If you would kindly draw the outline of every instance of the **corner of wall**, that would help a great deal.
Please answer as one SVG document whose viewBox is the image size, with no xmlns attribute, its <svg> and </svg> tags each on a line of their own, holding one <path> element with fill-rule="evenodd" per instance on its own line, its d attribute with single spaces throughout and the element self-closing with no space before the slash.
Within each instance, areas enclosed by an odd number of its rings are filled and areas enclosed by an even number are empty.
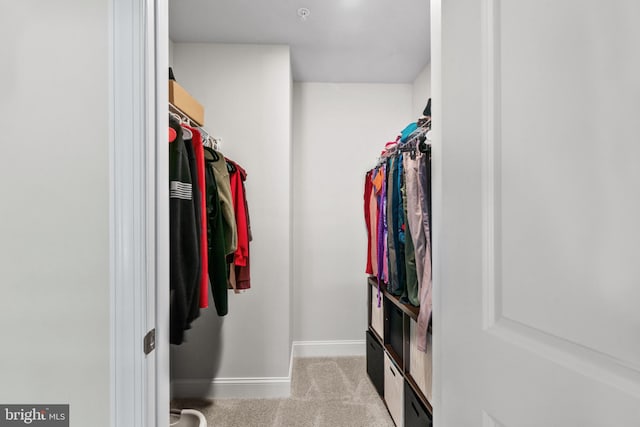
<svg viewBox="0 0 640 427">
<path fill-rule="evenodd" d="M 412 85 L 413 91 L 412 101 L 414 117 L 419 117 L 423 111 L 427 101 L 431 96 L 432 91 L 431 78 L 431 63 L 429 61 L 416 77 Z"/>
<path fill-rule="evenodd" d="M 289 353 L 293 356 L 294 322 L 294 250 L 294 190 L 294 149 L 293 111 L 294 85 L 290 49 L 288 45 L 289 53 L 289 146 L 289 157 L 288 161 L 289 171 L 289 266 Z M 291 357 L 289 371 L 289 376 L 291 376 L 292 362 L 292 356 Z"/>
</svg>

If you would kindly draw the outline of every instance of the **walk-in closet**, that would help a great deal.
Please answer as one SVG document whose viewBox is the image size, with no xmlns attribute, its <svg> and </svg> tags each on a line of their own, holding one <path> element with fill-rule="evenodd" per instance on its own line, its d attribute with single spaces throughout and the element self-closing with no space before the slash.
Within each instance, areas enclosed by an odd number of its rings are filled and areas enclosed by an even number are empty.
<svg viewBox="0 0 640 427">
<path fill-rule="evenodd" d="M 629 0 L 329 0 L 4 0 L 0 15 L 2 68 L 0 190 L 0 425 L 123 427 L 247 426 L 634 427 L 640 426 L 640 286 L 640 213 L 637 122 L 640 115 L 640 2 Z"/>
<path fill-rule="evenodd" d="M 216 152 L 241 164 L 246 173 L 246 197 L 250 220 L 250 288 L 228 290 L 228 310 L 223 317 L 213 308 L 214 298 L 184 332 L 184 341 L 172 346 L 170 355 L 172 410 L 197 409 L 214 425 L 274 425 L 424 426 L 431 424 L 431 358 L 426 345 L 430 311 L 418 326 L 416 315 L 398 332 L 386 291 L 391 278 L 378 275 L 372 298 L 369 281 L 375 276 L 368 266 L 369 214 L 363 210 L 364 188 L 371 185 L 370 168 L 406 157 L 426 166 L 427 152 L 417 152 L 420 138 L 430 126 L 431 71 L 430 64 L 430 6 L 428 0 L 406 0 L 390 6 L 379 2 L 367 5 L 356 2 L 256 4 L 241 2 L 169 1 L 169 63 L 172 73 L 170 103 L 179 110 L 194 108 L 201 125 L 216 143 Z M 397 281 L 398 269 L 393 258 L 393 291 L 409 310 L 419 313 L 418 280 L 414 279 L 411 302 L 401 297 L 406 280 Z M 412 348 L 413 371 L 390 345 L 390 335 Z M 418 256 L 411 264 L 431 269 L 431 258 L 424 253 L 427 243 L 422 228 Z M 371 309 L 384 311 L 388 317 L 376 336 L 372 331 Z M 384 373 L 398 371 L 398 384 L 371 381 Z M 404 174 L 395 169 L 397 188 L 405 191 Z M 388 185 L 394 203 L 402 197 Z M 388 146 L 389 142 L 397 142 L 397 154 Z M 394 216 L 398 228 L 406 223 Z M 424 335 L 419 351 L 417 345 L 419 335 Z M 430 209 L 424 204 L 425 219 Z"/>
</svg>

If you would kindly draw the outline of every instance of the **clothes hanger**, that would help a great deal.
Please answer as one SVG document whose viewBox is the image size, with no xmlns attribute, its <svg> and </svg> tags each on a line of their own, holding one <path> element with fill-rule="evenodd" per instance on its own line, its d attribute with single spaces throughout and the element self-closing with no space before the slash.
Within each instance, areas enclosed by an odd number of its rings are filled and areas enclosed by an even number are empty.
<svg viewBox="0 0 640 427">
<path fill-rule="evenodd" d="M 179 115 L 173 112 L 169 111 L 169 116 L 173 118 L 180 123 L 182 123 L 182 117 Z"/>
<path fill-rule="evenodd" d="M 192 140 L 193 138 L 193 133 L 189 129 L 182 126 L 183 134 L 183 140 Z"/>
<path fill-rule="evenodd" d="M 426 133 L 420 137 L 418 145 L 418 150 L 423 153 L 429 153 L 431 149 L 431 144 L 426 144 L 427 137 Z"/>
<path fill-rule="evenodd" d="M 210 137 L 209 133 L 203 127 L 199 126 L 198 127 L 198 131 L 199 129 L 202 139 L 202 141 L 203 145 L 208 146 Z"/>
<path fill-rule="evenodd" d="M 193 134 L 190 129 L 184 126 L 188 126 L 191 127 L 191 121 L 187 118 L 183 117 L 181 121 L 181 125 L 183 132 L 183 139 L 186 140 L 192 140 L 193 138 Z"/>
<path fill-rule="evenodd" d="M 176 120 L 177 120 L 181 127 L 183 132 L 183 140 L 193 139 L 193 135 L 191 131 L 183 126 L 184 125 L 185 125 L 189 126 L 190 124 L 189 120 L 174 112 L 170 111 L 169 110 L 169 115 Z"/>
<path fill-rule="evenodd" d="M 204 149 L 204 153 L 205 161 L 214 162 L 216 162 L 220 160 L 220 156 L 211 147 L 205 146 Z"/>
<path fill-rule="evenodd" d="M 229 173 L 235 173 L 237 169 L 236 168 L 231 162 L 226 162 L 227 168 Z"/>
<path fill-rule="evenodd" d="M 186 140 L 193 139 L 193 135 L 191 131 L 183 126 L 185 125 L 191 127 L 199 127 L 193 123 L 192 125 L 192 120 L 178 109 L 173 104 L 169 104 L 169 115 L 179 121 L 183 131 L 183 139 Z M 171 108 L 178 110 L 182 114 L 178 114 L 178 112 L 171 111 Z"/>
</svg>

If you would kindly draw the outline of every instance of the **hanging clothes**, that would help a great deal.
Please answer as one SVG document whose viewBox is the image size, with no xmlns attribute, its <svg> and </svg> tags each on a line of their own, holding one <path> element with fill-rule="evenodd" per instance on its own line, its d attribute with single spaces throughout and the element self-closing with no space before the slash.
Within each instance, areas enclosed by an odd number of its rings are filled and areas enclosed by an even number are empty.
<svg viewBox="0 0 640 427">
<path fill-rule="evenodd" d="M 364 215 L 367 234 L 367 253 L 365 273 L 370 275 L 374 274 L 373 270 L 372 255 L 372 236 L 371 213 L 371 201 L 372 187 L 371 177 L 372 171 L 366 172 L 364 183 Z"/>
<path fill-rule="evenodd" d="M 387 190 L 386 210 L 388 230 L 387 238 L 389 279 L 387 290 L 391 293 L 398 296 L 402 294 L 403 287 L 401 282 L 402 276 L 398 265 L 404 265 L 404 247 L 400 248 L 399 231 L 399 204 L 398 161 L 397 157 L 393 156 L 388 159 Z M 400 260 L 402 255 L 402 263 Z"/>
<path fill-rule="evenodd" d="M 249 244 L 251 238 L 250 223 L 244 183 L 246 181 L 247 173 L 241 166 L 226 157 L 229 167 L 230 185 L 235 215 L 238 239 L 238 243 L 237 248 L 233 255 L 232 261 L 235 269 L 233 277 L 236 281 L 231 283 L 233 288 L 239 290 L 250 289 L 250 277 Z"/>
<path fill-rule="evenodd" d="M 233 161 L 227 158 L 227 163 L 231 165 L 230 175 L 230 186 L 235 215 L 237 229 L 238 241 L 237 248 L 234 254 L 233 261 L 235 265 L 242 266 L 246 265 L 248 255 L 249 241 L 249 232 L 248 219 L 243 182 L 246 180 L 246 171 Z"/>
<path fill-rule="evenodd" d="M 205 188 L 206 186 L 205 178 L 204 149 L 202 137 L 198 129 L 184 125 L 181 125 L 192 133 L 192 137 L 190 141 L 192 147 L 196 165 L 198 193 L 195 202 L 198 206 L 199 214 L 199 234 L 201 261 L 200 284 L 200 308 L 208 308 L 208 291 L 209 285 L 208 262 L 207 225 L 207 214 Z"/>
<path fill-rule="evenodd" d="M 412 148 L 411 156 L 405 156 L 408 201 L 407 202 L 407 221 L 416 252 L 416 270 L 418 281 L 418 290 L 417 295 L 409 295 L 413 304 L 416 299 L 420 307 L 417 322 L 417 346 L 419 350 L 426 351 L 427 341 L 427 332 L 432 312 L 432 290 L 433 286 L 432 275 L 431 216 L 431 165 L 430 148 L 423 144 L 426 137 L 424 129 L 414 134 L 414 144 L 416 139 L 422 141 Z M 430 127 L 430 122 L 426 127 Z"/>
<path fill-rule="evenodd" d="M 427 153 L 421 153 L 418 172 L 420 181 L 419 192 L 421 203 L 423 206 L 422 220 L 425 236 L 427 240 L 424 263 L 423 275 L 420 288 L 420 309 L 417 324 L 417 346 L 419 350 L 426 351 L 427 343 L 427 332 L 432 312 L 432 289 L 433 285 L 432 278 L 432 261 L 431 226 L 431 166 L 430 151 Z"/>
<path fill-rule="evenodd" d="M 236 251 L 238 243 L 237 227 L 231 190 L 229 173 L 226 161 L 223 155 L 219 152 L 214 150 L 216 158 L 210 163 L 213 169 L 219 196 L 221 204 L 223 223 L 225 242 L 225 254 L 228 255 L 232 254 Z"/>
<path fill-rule="evenodd" d="M 368 201 L 369 205 L 370 221 L 370 233 L 371 237 L 370 246 L 370 260 L 372 267 L 372 275 L 377 277 L 378 273 L 377 237 L 378 229 L 378 206 L 377 197 L 375 193 L 375 188 L 373 184 L 373 177 L 375 173 L 375 170 L 371 172 L 371 177 L 370 181 L 371 185 L 371 193 Z"/>
<path fill-rule="evenodd" d="M 386 207 L 386 162 L 377 169 L 372 182 L 377 198 L 377 210 L 378 214 L 377 223 L 377 246 L 378 282 L 388 283 L 388 254 L 386 242 L 387 238 Z"/>
<path fill-rule="evenodd" d="M 395 158 L 396 162 L 396 168 L 395 173 L 393 201 L 394 223 L 395 233 L 394 233 L 396 253 L 396 268 L 398 280 L 395 294 L 399 296 L 402 302 L 407 302 L 406 295 L 406 267 L 405 254 L 406 250 L 404 204 L 403 199 L 403 190 L 402 192 L 404 178 L 403 169 L 403 154 L 399 153 Z"/>
<path fill-rule="evenodd" d="M 169 162 L 170 256 L 170 344 L 181 344 L 184 339 L 184 331 L 190 328 L 190 323 L 199 316 L 200 249 L 198 231 L 198 217 L 194 200 L 193 175 L 192 170 L 196 160 L 191 158 L 187 148 L 192 145 L 183 141 L 183 131 L 178 121 L 171 119 L 169 125 L 176 137 L 169 144 Z"/>
<path fill-rule="evenodd" d="M 365 177 L 364 196 L 365 203 L 364 210 L 368 236 L 367 261 L 367 273 L 377 276 L 379 286 L 384 284 L 388 292 L 399 297 L 400 302 L 420 307 L 417 322 L 417 348 L 426 352 L 428 326 L 431 320 L 432 304 L 431 216 L 430 150 L 426 145 L 424 150 L 418 148 L 417 140 L 423 145 L 426 131 L 430 126 L 430 120 L 421 124 L 412 123 L 403 130 L 402 134 L 396 141 L 387 143 L 378 166 L 367 173 Z M 377 270 L 372 261 L 371 236 L 375 236 Z M 377 218 L 373 220 L 372 213 L 375 209 Z M 372 234 L 374 222 L 376 226 L 376 232 Z"/>
<path fill-rule="evenodd" d="M 412 305 L 417 306 L 419 305 L 418 293 L 419 285 L 417 274 L 417 263 L 420 263 L 422 259 L 416 260 L 415 249 L 411 232 L 411 227 L 408 216 L 409 182 L 408 183 L 409 172 L 407 169 L 408 162 L 416 153 L 405 153 L 402 159 L 403 165 L 403 169 L 401 190 L 402 200 L 403 224 L 404 258 L 405 264 L 404 268 L 405 274 L 405 290 L 403 294 L 403 299 Z"/>
<path fill-rule="evenodd" d="M 207 251 L 209 270 L 209 281 L 211 285 L 211 290 L 216 311 L 219 316 L 225 316 L 228 312 L 228 294 L 227 287 L 228 277 L 227 272 L 225 230 L 223 224 L 223 204 L 219 195 L 219 191 L 214 173 L 215 169 L 214 164 L 222 158 L 222 156 L 209 147 L 204 147 L 206 194 L 207 228 L 207 238 L 208 246 Z"/>
<path fill-rule="evenodd" d="M 198 162 L 193 143 L 193 134 L 189 134 L 184 132 L 187 128 L 183 126 L 183 130 L 184 145 L 188 156 L 191 179 L 192 197 L 192 202 L 195 210 L 196 230 L 198 245 L 199 268 L 197 273 L 198 277 L 198 288 L 196 294 L 196 298 L 199 309 L 202 301 L 203 261 L 204 258 L 202 241 L 203 225 L 202 205 L 203 197 L 202 191 L 203 189 L 199 181 L 198 172 Z M 206 276 L 203 280 L 207 280 Z"/>
<path fill-rule="evenodd" d="M 383 268 L 382 259 L 383 256 L 382 233 L 383 226 L 382 221 L 382 211 L 381 207 L 382 189 L 384 180 L 383 176 L 383 166 L 378 167 L 373 169 L 371 178 L 372 186 L 372 192 L 375 197 L 376 207 L 376 216 L 375 220 L 376 226 L 376 231 L 374 235 L 376 251 L 376 263 L 378 267 L 376 277 L 378 281 L 382 281 L 382 272 Z"/>
</svg>

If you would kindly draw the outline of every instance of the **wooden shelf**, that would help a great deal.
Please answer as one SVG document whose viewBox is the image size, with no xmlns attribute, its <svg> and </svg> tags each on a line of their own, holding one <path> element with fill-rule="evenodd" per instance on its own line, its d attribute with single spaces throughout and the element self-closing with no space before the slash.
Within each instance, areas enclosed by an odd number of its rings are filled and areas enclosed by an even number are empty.
<svg viewBox="0 0 640 427">
<path fill-rule="evenodd" d="M 402 358 L 394 349 L 390 344 L 384 344 L 383 348 L 384 348 L 398 367 L 400 370 L 404 371 Z"/>
<path fill-rule="evenodd" d="M 418 316 L 420 310 L 420 306 L 415 306 L 401 302 L 399 297 L 388 292 L 386 283 L 382 282 L 380 288 L 383 295 L 406 314 L 413 320 L 417 322 Z M 377 288 L 378 284 L 377 278 L 369 275 L 368 280 L 368 284 Z M 432 332 L 432 323 L 430 321 L 428 331 Z"/>
<path fill-rule="evenodd" d="M 379 335 L 375 329 L 369 325 L 368 329 L 377 340 L 381 343 L 383 342 L 383 338 Z"/>
<path fill-rule="evenodd" d="M 418 316 L 420 308 L 414 306 L 410 304 L 406 304 L 401 302 L 399 297 L 392 294 L 387 290 L 387 285 L 381 282 L 381 290 L 385 297 L 391 301 L 406 314 L 414 320 L 417 321 Z M 369 277 L 368 281 L 370 285 L 377 286 L 377 279 L 373 277 Z"/>
</svg>

